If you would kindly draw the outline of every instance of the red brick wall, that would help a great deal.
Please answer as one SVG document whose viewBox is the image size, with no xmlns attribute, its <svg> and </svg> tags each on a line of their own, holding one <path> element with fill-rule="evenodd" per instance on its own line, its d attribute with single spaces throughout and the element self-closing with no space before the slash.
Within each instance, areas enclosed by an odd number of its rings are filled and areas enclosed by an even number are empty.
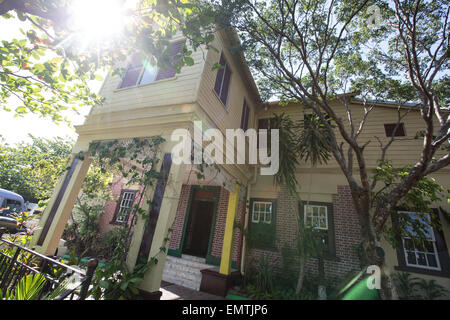
<svg viewBox="0 0 450 320">
<path fill-rule="evenodd" d="M 110 188 L 112 195 L 112 200 L 108 201 L 105 205 L 104 212 L 99 220 L 99 227 L 101 235 L 106 233 L 115 227 L 115 225 L 111 223 L 114 217 L 122 189 L 129 189 L 129 188 L 121 177 L 115 177 L 112 182 Z M 140 198 L 140 193 L 142 190 L 142 188 L 137 192 L 135 196 L 135 201 L 133 207 Z M 129 218 L 131 224 L 131 214 Z"/>
<path fill-rule="evenodd" d="M 238 267 L 240 267 L 241 256 L 242 252 L 242 246 L 243 238 L 241 230 L 239 228 L 235 228 L 234 230 L 233 241 L 232 261 L 236 262 Z M 241 223 L 239 224 L 244 225 L 244 219 L 245 215 L 246 203 L 245 198 L 244 200 L 240 200 L 238 206 L 238 210 L 236 214 L 236 222 Z"/>
<path fill-rule="evenodd" d="M 121 192 L 123 184 L 122 178 L 117 177 L 114 178 L 110 188 L 112 193 L 113 199 L 106 203 L 103 215 L 100 217 L 99 224 L 100 234 L 104 234 L 110 230 L 115 226 L 110 223 L 114 217 L 115 212 L 116 208 Z"/>
<path fill-rule="evenodd" d="M 334 217 L 335 239 L 337 261 L 325 260 L 325 273 L 327 278 L 342 278 L 348 271 L 360 269 L 359 259 L 356 253 L 356 247 L 360 244 L 361 238 L 358 218 L 354 209 L 349 186 L 337 186 L 337 194 L 333 195 L 333 211 Z M 278 251 L 271 251 L 255 249 L 249 250 L 248 257 L 257 263 L 260 256 L 264 254 L 269 257 L 275 266 L 281 266 L 282 261 L 280 251 L 284 243 L 288 243 L 291 247 L 294 245 L 297 233 L 297 222 L 298 200 L 294 197 L 289 195 L 288 191 L 282 189 L 277 200 L 276 233 Z M 317 259 L 311 258 L 307 264 L 307 272 L 317 274 Z"/>
<path fill-rule="evenodd" d="M 172 228 L 173 230 L 170 237 L 170 242 L 169 249 L 175 250 L 179 248 L 181 244 L 181 239 L 186 215 L 186 211 L 189 203 L 189 198 L 191 189 L 191 185 L 183 185 L 181 191 L 179 200 L 175 219 Z"/>
<path fill-rule="evenodd" d="M 221 258 L 223 240 L 225 228 L 227 209 L 228 205 L 229 191 L 221 187 L 219 198 L 218 206 L 216 214 L 216 218 L 214 230 L 213 241 L 211 249 L 211 255 L 218 258 Z"/>
</svg>

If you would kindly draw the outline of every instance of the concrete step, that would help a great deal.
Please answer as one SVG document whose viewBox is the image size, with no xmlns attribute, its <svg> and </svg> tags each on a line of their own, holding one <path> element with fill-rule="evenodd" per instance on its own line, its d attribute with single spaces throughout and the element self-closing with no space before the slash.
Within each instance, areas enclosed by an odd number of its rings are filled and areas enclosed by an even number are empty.
<svg viewBox="0 0 450 320">
<path fill-rule="evenodd" d="M 186 260 L 187 260 L 199 263 L 206 264 L 206 259 L 204 258 L 194 256 L 183 254 L 181 258 L 181 259 Z"/>
<path fill-rule="evenodd" d="M 212 266 L 205 263 L 189 260 L 182 258 L 178 258 L 170 256 L 167 256 L 166 261 L 166 265 L 168 262 L 171 263 L 179 265 L 187 266 L 199 269 L 199 270 L 204 269 L 211 268 Z"/>
<path fill-rule="evenodd" d="M 180 278 L 179 276 L 175 276 L 169 275 L 165 273 L 164 275 L 163 273 L 163 280 L 171 283 L 185 287 L 196 290 L 199 290 L 201 281 L 200 280 L 196 281 L 185 278 Z"/>
<path fill-rule="evenodd" d="M 172 283 L 189 288 L 196 290 L 199 290 L 202 276 L 200 270 L 205 269 L 211 268 L 212 266 L 205 263 L 205 259 L 200 258 L 192 256 L 183 255 L 182 258 L 167 256 L 165 265 L 163 273 L 163 280 Z"/>
<path fill-rule="evenodd" d="M 171 268 L 167 269 L 165 269 L 163 274 L 165 274 L 174 278 L 178 277 L 180 278 L 184 278 L 195 281 L 201 281 L 201 274 L 200 272 L 190 271 L 187 272 L 183 271 L 181 272 L 175 269 Z"/>
</svg>

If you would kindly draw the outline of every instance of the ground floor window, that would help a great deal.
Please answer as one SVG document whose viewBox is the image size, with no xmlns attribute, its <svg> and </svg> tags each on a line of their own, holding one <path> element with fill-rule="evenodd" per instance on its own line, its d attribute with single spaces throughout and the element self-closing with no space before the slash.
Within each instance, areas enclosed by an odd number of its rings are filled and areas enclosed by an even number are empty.
<svg viewBox="0 0 450 320">
<path fill-rule="evenodd" d="M 116 210 L 116 212 L 114 222 L 117 223 L 123 223 L 127 221 L 131 212 L 132 207 L 134 202 L 136 191 L 134 190 L 122 190 L 121 195 L 118 206 Z"/>
<path fill-rule="evenodd" d="M 254 201 L 253 203 L 252 218 L 252 222 L 255 223 L 259 223 L 259 222 L 263 223 L 270 224 L 272 220 L 273 206 L 271 201 Z"/>
<path fill-rule="evenodd" d="M 276 200 L 270 199 L 253 198 L 250 202 L 250 209 L 251 223 L 249 227 L 250 231 L 249 240 L 252 247 L 263 249 L 270 249 L 274 248 L 275 243 L 276 221 L 275 217 L 276 211 Z"/>
<path fill-rule="evenodd" d="M 307 202 L 302 201 L 300 204 L 300 217 L 306 227 L 314 228 L 318 231 L 320 238 L 325 246 L 325 257 L 329 259 L 334 259 L 336 255 L 335 240 L 334 220 L 333 213 L 333 203 L 309 201 Z"/>
<path fill-rule="evenodd" d="M 324 230 L 328 230 L 327 207 L 328 206 L 316 205 L 305 205 L 304 214 L 305 225 L 309 227 L 312 227 L 318 229 Z"/>
<path fill-rule="evenodd" d="M 432 208 L 432 212 L 424 213 L 411 212 L 404 209 L 398 209 L 391 217 L 395 233 L 397 257 L 398 264 L 395 269 L 402 272 L 425 274 L 442 277 L 450 277 L 450 258 L 442 227 L 440 216 L 440 211 Z"/>
<path fill-rule="evenodd" d="M 424 214 L 420 214 L 412 212 L 400 211 L 399 214 L 408 215 L 410 216 L 406 225 L 405 236 L 402 237 L 403 249 L 405 257 L 406 265 L 416 267 L 435 270 L 441 270 L 439 260 L 434 233 L 431 224 L 430 215 L 425 213 Z M 423 232 L 423 240 L 419 241 L 414 241 L 414 237 L 418 238 L 418 233 L 413 226 L 414 224 L 423 226 L 420 228 Z"/>
</svg>

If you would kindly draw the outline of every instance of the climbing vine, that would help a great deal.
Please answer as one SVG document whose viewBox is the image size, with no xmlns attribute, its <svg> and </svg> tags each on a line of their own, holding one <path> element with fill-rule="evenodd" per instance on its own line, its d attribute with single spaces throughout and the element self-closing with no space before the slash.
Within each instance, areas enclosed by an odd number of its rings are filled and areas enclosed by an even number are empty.
<svg viewBox="0 0 450 320">
<path fill-rule="evenodd" d="M 95 142 L 90 144 L 90 156 L 98 158 L 101 170 L 105 170 L 113 165 L 117 167 L 120 173 L 125 180 L 127 185 L 136 185 L 140 186 L 135 203 L 128 217 L 128 221 L 114 228 L 108 235 L 108 240 L 113 247 L 110 259 L 103 266 L 99 267 L 95 276 L 91 293 L 95 299 L 132 299 L 137 297 L 139 293 L 137 286 L 144 278 L 145 274 L 153 264 L 158 263 L 158 255 L 166 250 L 166 245 L 169 239 L 168 235 L 164 240 L 159 252 L 143 263 L 136 264 L 131 271 L 126 260 L 130 248 L 133 231 L 137 221 L 140 217 L 146 226 L 148 223 L 150 210 L 153 204 L 151 200 L 146 198 L 147 190 L 155 186 L 161 175 L 157 168 L 160 158 L 160 146 L 166 140 L 159 136 L 149 138 L 136 138 L 124 140 L 115 140 Z M 145 210 L 141 208 L 144 201 L 149 205 L 149 209 Z"/>
</svg>

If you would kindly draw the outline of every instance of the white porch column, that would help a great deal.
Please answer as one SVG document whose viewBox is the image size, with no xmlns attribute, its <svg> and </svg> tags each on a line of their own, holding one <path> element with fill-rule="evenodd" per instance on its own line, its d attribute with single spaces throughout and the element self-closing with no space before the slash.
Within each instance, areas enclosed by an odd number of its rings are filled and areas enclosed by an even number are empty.
<svg viewBox="0 0 450 320">
<path fill-rule="evenodd" d="M 186 168 L 186 164 L 179 165 L 172 163 L 171 144 L 167 143 L 163 148 L 161 154 L 161 164 L 159 169 L 161 173 L 161 178 L 157 183 L 153 190 L 148 190 L 146 195 L 148 200 L 152 199 L 153 205 L 150 209 L 147 203 L 143 203 L 143 210 L 150 210 L 150 214 L 147 226 L 142 218 L 138 218 L 133 234 L 132 242 L 130 248 L 127 259 L 127 264 L 129 268 L 133 268 L 138 260 L 144 258 L 146 262 L 153 258 L 157 258 L 158 264 L 152 264 L 145 276 L 143 281 L 139 285 L 140 289 L 148 293 L 156 293 L 155 298 L 160 298 L 156 296 L 159 291 L 169 243 L 165 238 L 170 237 L 169 230 L 172 227 L 175 217 Z M 160 250 L 161 247 L 166 247 L 165 251 Z"/>
<path fill-rule="evenodd" d="M 70 166 L 67 171 L 63 174 L 58 183 L 40 220 L 37 232 L 33 235 L 33 239 L 31 245 L 39 252 L 46 255 L 53 255 L 57 248 L 66 224 L 74 205 L 76 198 L 80 191 L 83 182 L 90 165 L 91 161 L 87 152 L 81 155 L 77 154 L 72 154 L 69 160 Z"/>
</svg>

